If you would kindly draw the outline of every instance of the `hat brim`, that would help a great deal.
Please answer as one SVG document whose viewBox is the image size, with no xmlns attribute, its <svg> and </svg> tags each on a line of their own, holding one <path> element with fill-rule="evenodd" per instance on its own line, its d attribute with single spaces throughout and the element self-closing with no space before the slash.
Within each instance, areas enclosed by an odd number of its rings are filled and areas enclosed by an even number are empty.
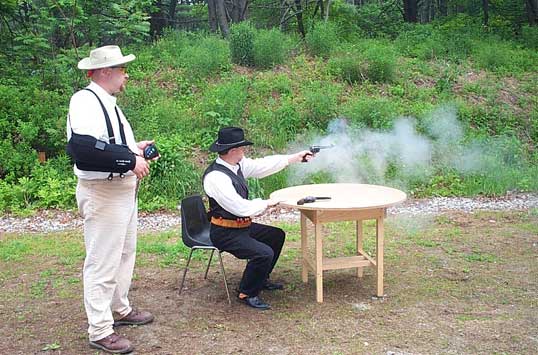
<svg viewBox="0 0 538 355">
<path fill-rule="evenodd" d="M 92 64 L 89 57 L 81 60 L 78 64 L 78 69 L 85 70 L 89 70 L 100 69 L 110 67 L 117 66 L 131 62 L 135 60 L 137 56 L 130 54 L 119 59 L 114 60 L 103 63 L 97 64 Z"/>
<path fill-rule="evenodd" d="M 221 152 L 234 148 L 245 146 L 253 145 L 253 143 L 245 140 L 241 142 L 229 144 L 220 144 L 216 141 L 210 146 L 209 150 L 212 152 Z"/>
</svg>

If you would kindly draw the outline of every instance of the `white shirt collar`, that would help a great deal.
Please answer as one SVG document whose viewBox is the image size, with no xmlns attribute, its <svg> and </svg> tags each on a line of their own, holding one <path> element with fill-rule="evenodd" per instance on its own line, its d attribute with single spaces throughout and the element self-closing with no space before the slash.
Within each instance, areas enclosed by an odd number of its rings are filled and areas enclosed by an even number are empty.
<svg viewBox="0 0 538 355">
<path fill-rule="evenodd" d="M 116 106 L 116 104 L 117 99 L 115 96 L 111 95 L 104 89 L 98 84 L 92 81 L 89 83 L 88 88 L 92 90 L 102 99 L 106 100 L 107 102 L 108 103 L 114 105 L 112 106 Z"/>
<path fill-rule="evenodd" d="M 230 164 L 219 157 L 217 157 L 216 162 L 217 163 L 222 165 L 226 167 L 232 171 L 236 174 L 240 166 L 238 165 L 240 164 L 232 165 Z"/>
</svg>

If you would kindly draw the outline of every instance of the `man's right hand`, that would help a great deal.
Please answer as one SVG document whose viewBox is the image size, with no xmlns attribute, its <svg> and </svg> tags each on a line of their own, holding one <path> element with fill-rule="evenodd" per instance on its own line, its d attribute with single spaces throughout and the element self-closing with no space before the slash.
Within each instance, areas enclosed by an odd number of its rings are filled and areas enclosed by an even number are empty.
<svg viewBox="0 0 538 355">
<path fill-rule="evenodd" d="M 140 180 L 149 174 L 149 164 L 144 158 L 137 155 L 136 158 L 136 163 L 135 167 L 132 171 L 137 177 Z"/>
</svg>

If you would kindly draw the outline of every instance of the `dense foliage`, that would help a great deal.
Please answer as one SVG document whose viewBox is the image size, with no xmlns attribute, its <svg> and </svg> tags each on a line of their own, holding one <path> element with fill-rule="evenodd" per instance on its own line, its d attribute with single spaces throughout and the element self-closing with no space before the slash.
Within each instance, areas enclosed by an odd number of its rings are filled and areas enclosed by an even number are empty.
<svg viewBox="0 0 538 355">
<path fill-rule="evenodd" d="M 169 30 L 150 42 L 148 17 L 152 1 L 94 2 L 96 1 L 28 2 L 4 1 L 0 7 L 3 23 L 0 29 L 0 211 L 25 212 L 36 208 L 73 207 L 75 180 L 64 151 L 66 115 L 70 96 L 88 82 L 76 68 L 77 61 L 97 45 L 114 42 L 122 45 L 124 52 L 137 54 L 137 60 L 129 67 L 130 83 L 119 103 L 132 123 L 137 139 L 156 139 L 163 158 L 152 164 L 151 177 L 141 183 L 140 204 L 143 209 L 174 208 L 184 195 L 201 191 L 200 174 L 212 157 L 206 152 L 220 126 L 241 125 L 255 143 L 252 156 L 301 149 L 335 132 L 334 125 L 344 121 L 354 146 L 366 144 L 371 137 L 386 137 L 397 141 L 402 117 L 408 117 L 417 138 L 431 143 L 431 165 L 415 165 L 376 143 L 377 155 L 384 154 L 381 166 L 371 150 L 356 151 L 347 164 L 358 168 L 358 181 L 398 186 L 415 195 L 447 195 L 502 194 L 512 190 L 537 190 L 538 94 L 536 89 L 538 60 L 538 30 L 524 24 L 519 16 L 509 16 L 499 0 L 491 11 L 490 26 L 484 27 L 476 8 L 466 4 L 468 11 L 422 24 L 406 24 L 392 7 L 383 8 L 381 1 L 357 8 L 338 1 L 332 4 L 328 23 L 311 16 L 304 41 L 294 32 L 258 28 L 260 23 L 274 23 L 268 12 L 252 10 L 252 21 L 231 26 L 229 39 L 209 34 Z M 284 172 L 250 184 L 253 195 L 264 195 L 289 183 L 334 181 L 338 178 L 321 168 L 293 180 L 295 171 Z M 433 128 L 432 122 L 453 116 L 457 119 L 441 135 Z M 474 167 L 465 166 L 465 157 L 480 155 Z M 463 162 L 447 161 L 446 149 Z M 461 133 L 448 143 L 445 136 L 461 129 Z M 46 162 L 39 162 L 40 151 Z"/>
</svg>

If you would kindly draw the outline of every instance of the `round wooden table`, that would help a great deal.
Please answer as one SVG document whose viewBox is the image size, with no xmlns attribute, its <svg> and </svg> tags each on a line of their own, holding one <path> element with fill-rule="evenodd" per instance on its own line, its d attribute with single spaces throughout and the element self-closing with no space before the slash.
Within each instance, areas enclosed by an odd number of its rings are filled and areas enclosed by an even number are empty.
<svg viewBox="0 0 538 355">
<path fill-rule="evenodd" d="M 363 277 L 363 267 L 375 267 L 377 274 L 377 285 L 376 296 L 383 297 L 383 259 L 384 221 L 387 207 L 403 202 L 406 198 L 406 193 L 393 188 L 376 185 L 337 183 L 334 184 L 320 184 L 295 186 L 286 188 L 273 192 L 269 197 L 282 201 L 280 204 L 284 206 L 299 209 L 301 214 L 302 281 L 308 283 L 308 269 L 312 270 L 316 279 L 316 298 L 319 303 L 323 302 L 323 271 L 332 269 L 357 268 L 357 277 Z M 352 256 L 332 258 L 323 257 L 323 251 L 322 224 L 328 222 L 347 221 L 356 220 L 356 255 Z M 376 219 L 376 252 L 375 259 L 366 253 L 363 249 L 363 237 L 362 220 Z M 315 244 L 314 261 L 309 258 L 307 250 L 307 219 L 314 224 Z M 298 201 L 306 196 L 323 197 L 331 197 L 327 200 L 318 200 L 314 202 L 300 205 Z"/>
</svg>

